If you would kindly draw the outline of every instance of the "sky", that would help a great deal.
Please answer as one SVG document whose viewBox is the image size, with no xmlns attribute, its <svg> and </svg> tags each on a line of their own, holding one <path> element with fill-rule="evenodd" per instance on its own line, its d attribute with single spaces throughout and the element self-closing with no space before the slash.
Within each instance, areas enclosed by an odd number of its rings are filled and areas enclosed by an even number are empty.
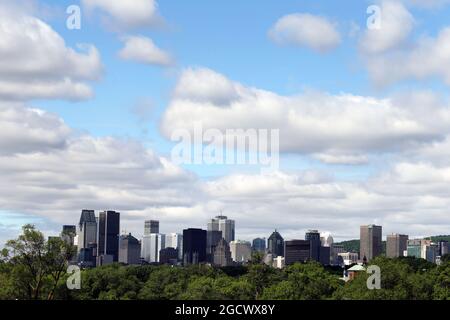
<svg viewBox="0 0 450 320">
<path fill-rule="evenodd" d="M 187 227 L 206 227 L 207 220 L 221 213 L 236 221 L 236 237 L 243 240 L 268 236 L 275 228 L 287 239 L 303 238 L 306 230 L 317 229 L 339 240 L 359 238 L 359 224 L 382 224 L 384 235 L 394 232 L 417 237 L 450 233 L 450 116 L 448 91 L 450 84 L 450 0 L 299 1 L 251 0 L 246 1 L 66 0 L 1 0 L 0 8 L 0 244 L 17 236 L 23 223 L 33 223 L 47 235 L 58 235 L 63 224 L 78 224 L 81 209 L 121 211 L 121 232 L 130 232 L 140 238 L 146 219 L 160 219 L 161 233 L 180 232 Z M 180 129 L 193 135 L 195 125 L 200 123 L 204 130 L 279 130 L 279 167 L 267 172 L 260 164 L 190 164 L 175 162 L 171 154 L 178 143 L 170 138 Z"/>
</svg>

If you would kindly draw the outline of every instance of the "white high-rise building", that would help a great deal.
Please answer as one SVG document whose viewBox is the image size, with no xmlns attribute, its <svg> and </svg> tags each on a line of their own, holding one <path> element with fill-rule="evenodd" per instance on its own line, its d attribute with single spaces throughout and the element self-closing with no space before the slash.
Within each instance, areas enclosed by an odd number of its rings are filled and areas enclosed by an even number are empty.
<svg viewBox="0 0 450 320">
<path fill-rule="evenodd" d="M 235 240 L 235 221 L 229 219 L 225 216 L 219 215 L 209 221 L 207 227 L 208 231 L 220 231 L 222 232 L 222 236 L 229 244 L 230 242 Z"/>
<path fill-rule="evenodd" d="M 165 239 L 165 248 L 166 248 L 170 247 L 178 250 L 178 259 L 182 261 L 183 253 L 183 235 L 178 233 L 169 233 L 171 234 L 166 234 Z"/>
<path fill-rule="evenodd" d="M 238 240 L 239 241 L 231 241 L 230 244 L 231 256 L 233 261 L 238 262 L 247 262 L 251 260 L 251 256 L 252 252 L 251 244 L 250 242 Z"/>
<path fill-rule="evenodd" d="M 160 262 L 160 250 L 165 248 L 165 235 L 158 233 L 153 233 L 149 234 L 143 236 L 141 247 L 141 256 L 146 262 L 151 263 Z"/>
</svg>

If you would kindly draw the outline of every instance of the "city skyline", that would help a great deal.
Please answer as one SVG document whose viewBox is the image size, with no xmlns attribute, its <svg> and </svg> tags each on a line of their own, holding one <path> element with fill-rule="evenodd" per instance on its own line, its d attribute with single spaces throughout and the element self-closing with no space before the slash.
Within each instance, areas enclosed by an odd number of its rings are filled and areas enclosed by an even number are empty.
<svg viewBox="0 0 450 320">
<path fill-rule="evenodd" d="M 370 263 L 375 257 L 384 256 L 389 258 L 410 257 L 421 258 L 439 265 L 441 256 L 446 255 L 449 249 L 447 236 L 433 241 L 429 239 L 409 239 L 408 235 L 395 233 L 387 235 L 383 246 L 383 227 L 371 224 L 360 226 L 359 247 L 345 250 L 343 244 L 334 242 L 332 234 L 320 232 L 312 228 L 305 233 L 304 238 L 297 236 L 293 239 L 286 239 L 275 229 L 268 238 L 256 238 L 251 241 L 235 239 L 235 221 L 222 214 L 208 220 L 206 229 L 184 226 L 182 232 L 160 233 L 160 221 L 155 219 L 143 221 L 144 234 L 139 240 L 130 233 L 126 234 L 119 232 L 120 220 L 120 213 L 115 211 L 102 211 L 96 218 L 94 210 L 82 209 L 78 231 L 76 233 L 76 226 L 63 225 L 60 237 L 69 244 L 76 244 L 78 248 L 76 257 L 72 257 L 71 262 L 87 268 L 106 265 L 116 262 L 135 265 L 146 264 L 163 264 L 180 265 L 201 264 L 205 263 L 223 267 L 249 263 L 253 258 L 254 253 L 262 254 L 262 262 L 277 268 L 283 268 L 298 262 L 316 261 L 324 266 L 363 264 Z M 86 227 L 89 223 L 94 223 L 91 236 Z M 95 232 L 97 237 L 95 242 L 86 242 L 86 238 L 94 238 Z"/>
<path fill-rule="evenodd" d="M 358 226 L 369 224 L 382 225 L 384 234 L 399 233 L 415 238 L 449 233 L 450 221 L 450 107 L 449 82 L 450 1 L 433 1 L 434 6 L 411 0 L 337 1 L 231 1 L 216 3 L 204 0 L 193 3 L 150 0 L 119 1 L 77 0 L 2 0 L 0 6 L 0 190 L 0 246 L 18 234 L 22 225 L 32 222 L 47 235 L 57 234 L 62 224 L 79 219 L 79 211 L 84 207 L 98 211 L 115 210 L 121 213 L 122 230 L 140 237 L 142 230 L 141 221 L 155 218 L 162 222 L 160 233 L 180 232 L 182 226 L 203 227 L 206 220 L 222 214 L 240 222 L 236 239 L 249 241 L 258 237 L 268 237 L 277 228 L 287 240 L 312 228 L 331 233 L 337 241 L 359 238 Z M 235 139 L 229 131 L 257 133 L 247 144 L 259 146 L 255 153 L 241 145 L 212 154 L 210 149 Z M 181 157 L 175 152 L 186 137 L 194 159 Z M 275 161 L 264 162 L 263 144 L 272 150 Z M 227 160 L 232 155 L 230 163 L 221 164 L 210 160 Z"/>
</svg>

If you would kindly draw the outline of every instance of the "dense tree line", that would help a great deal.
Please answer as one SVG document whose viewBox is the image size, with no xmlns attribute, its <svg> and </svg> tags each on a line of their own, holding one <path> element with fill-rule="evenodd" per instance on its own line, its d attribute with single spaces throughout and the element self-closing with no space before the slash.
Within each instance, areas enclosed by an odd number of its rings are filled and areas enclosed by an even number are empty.
<svg viewBox="0 0 450 320">
<path fill-rule="evenodd" d="M 352 281 L 345 283 L 339 279 L 341 273 L 323 267 L 316 263 L 295 264 L 282 270 L 272 268 L 261 262 L 261 257 L 255 256 L 253 262 L 246 266 L 231 268 L 214 268 L 204 265 L 184 267 L 160 266 L 126 266 L 115 264 L 81 271 L 81 290 L 67 290 L 66 281 L 68 276 L 65 272 L 67 265 L 67 258 L 74 252 L 62 241 L 53 238 L 50 242 L 44 240 L 43 235 L 32 226 L 25 226 L 20 237 L 7 243 L 0 262 L 0 299 L 65 299 L 69 300 L 86 299 L 118 300 L 123 299 L 240 299 L 248 300 L 259 299 L 450 299 L 450 262 L 447 255 L 441 266 L 433 265 L 422 259 L 408 258 L 390 259 L 379 257 L 370 262 L 381 267 L 381 290 L 368 290 L 366 285 L 367 273 L 361 273 Z"/>
</svg>

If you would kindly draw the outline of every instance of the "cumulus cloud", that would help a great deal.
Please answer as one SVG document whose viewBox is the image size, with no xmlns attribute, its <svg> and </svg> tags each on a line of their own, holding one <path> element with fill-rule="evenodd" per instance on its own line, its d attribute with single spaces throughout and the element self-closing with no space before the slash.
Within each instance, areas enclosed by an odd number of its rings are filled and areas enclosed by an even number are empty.
<svg viewBox="0 0 450 320">
<path fill-rule="evenodd" d="M 162 133 L 169 138 L 175 129 L 184 129 L 192 131 L 196 122 L 201 123 L 204 129 L 212 128 L 221 130 L 224 134 L 226 129 L 280 129 L 280 151 L 285 152 L 294 152 L 304 154 L 314 154 L 327 162 L 364 162 L 366 153 L 374 153 L 407 150 L 428 142 L 443 139 L 448 132 L 449 118 L 449 108 L 444 104 L 439 103 L 429 94 L 417 94 L 407 99 L 398 97 L 382 99 L 346 94 L 333 95 L 322 93 L 307 93 L 295 96 L 282 96 L 272 92 L 245 86 L 211 70 L 201 68 L 185 70 L 181 75 L 171 100 L 162 118 L 161 127 Z"/>
<path fill-rule="evenodd" d="M 37 98 L 53 98 L 77 100 L 90 98 L 94 93 L 86 82 L 98 79 L 103 71 L 99 53 L 95 47 L 90 45 L 81 45 L 78 51 L 66 46 L 64 39 L 47 24 L 36 17 L 16 11 L 12 15 L 10 10 L 15 10 L 1 4 L 0 9 L 0 99 L 7 100 L 25 100 Z"/>
<path fill-rule="evenodd" d="M 367 53 L 374 54 L 382 52 L 399 46 L 405 41 L 411 32 L 414 26 L 414 19 L 410 12 L 406 9 L 402 3 L 398 1 L 382 1 L 380 8 L 381 10 L 379 20 L 380 18 L 380 26 L 378 29 L 374 28 L 368 28 L 362 38 L 360 44 L 361 49 Z"/>
<path fill-rule="evenodd" d="M 151 39 L 141 36 L 132 36 L 124 38 L 124 46 L 119 53 L 119 57 L 125 60 L 129 60 L 134 61 L 140 63 L 153 65 L 168 66 L 173 64 L 173 59 L 170 54 L 157 47 Z"/>
<path fill-rule="evenodd" d="M 138 141 L 108 137 L 95 138 L 89 135 L 78 136 L 70 132 L 61 119 L 37 109 L 15 108 L 0 109 L 0 123 L 5 130 L 0 131 L 0 174 L 2 178 L 0 182 L 0 210 L 36 215 L 58 222 L 74 223 L 81 209 L 85 207 L 97 209 L 113 208 L 124 211 L 143 210 L 154 207 L 189 206 L 193 202 L 190 192 L 195 193 L 196 178 L 145 147 Z"/>
<path fill-rule="evenodd" d="M 276 43 L 284 45 L 292 45 L 310 48 L 321 53 L 327 52 L 335 48 L 340 44 L 341 38 L 339 33 L 336 29 L 335 25 L 323 17 L 313 15 L 306 13 L 297 13 L 286 15 L 280 18 L 269 31 L 269 37 Z"/>
<path fill-rule="evenodd" d="M 403 50 L 390 52 L 385 54 L 369 57 L 367 61 L 367 67 L 372 78 L 378 85 L 385 85 L 404 80 L 411 79 L 422 80 L 434 78 L 442 79 L 448 85 L 450 85 L 450 26 L 441 30 L 435 38 L 427 36 L 420 38 L 412 48 Z"/>
<path fill-rule="evenodd" d="M 157 18 L 157 3 L 153 0 L 136 0 L 120 1 L 98 0 L 82 0 L 83 6 L 88 10 L 95 10 L 97 9 L 106 14 L 109 18 L 113 18 L 121 27 L 132 28 L 148 26 L 154 23 Z"/>
<path fill-rule="evenodd" d="M 38 151 L 43 152 L 63 148 L 71 131 L 60 118 L 53 114 L 37 109 L 27 108 L 21 104 L 15 103 L 0 103 L 0 137 L 0 155 L 9 155 L 21 153 L 29 153 Z"/>
</svg>

